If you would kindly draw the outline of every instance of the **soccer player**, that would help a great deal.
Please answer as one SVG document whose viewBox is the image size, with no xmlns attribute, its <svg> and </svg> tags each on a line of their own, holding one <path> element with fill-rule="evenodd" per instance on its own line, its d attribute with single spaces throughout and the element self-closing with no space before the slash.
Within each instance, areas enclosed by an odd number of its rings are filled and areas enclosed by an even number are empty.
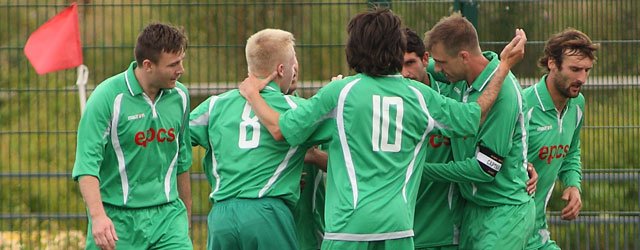
<svg viewBox="0 0 640 250">
<path fill-rule="evenodd" d="M 519 83 L 513 75 L 509 73 L 492 108 L 476 136 L 451 138 L 451 146 L 455 162 L 468 160 L 469 164 L 479 165 L 493 174 L 494 180 L 490 182 L 459 183 L 460 191 L 467 202 L 464 208 L 460 236 L 460 249 L 523 249 L 532 230 L 535 208 L 531 197 L 527 192 L 526 183 L 529 178 L 527 174 L 526 147 L 527 124 L 524 115 L 524 104 Z M 450 82 L 465 80 L 468 84 L 458 85 L 448 94 L 455 99 L 466 103 L 475 101 L 487 91 L 487 83 L 496 79 L 496 72 L 500 70 L 498 55 L 492 52 L 481 52 L 475 27 L 466 19 L 457 13 L 442 19 L 425 34 L 425 45 L 435 62 L 436 71 L 444 73 Z"/>
<path fill-rule="evenodd" d="M 430 175 L 424 174 L 419 187 L 414 222 L 414 240 L 416 249 L 428 249 L 432 248 L 445 249 L 457 249 L 459 240 L 459 230 L 464 202 L 460 194 L 458 186 L 453 182 L 432 181 Z M 405 27 L 404 32 L 407 38 L 407 49 L 404 54 L 404 60 L 402 72 L 403 76 L 421 82 L 435 90 L 442 95 L 447 96 L 455 85 L 466 84 L 465 80 L 454 83 L 440 82 L 434 75 L 433 69 L 435 64 L 426 51 L 423 41 L 413 30 Z M 449 138 L 438 133 L 433 133 L 429 135 L 429 143 L 425 146 L 427 163 L 444 163 L 453 161 Z M 537 179 L 537 174 L 533 168 L 528 168 L 531 177 L 527 183 L 527 189 L 531 195 L 535 190 Z"/>
<path fill-rule="evenodd" d="M 464 203 L 461 197 L 456 184 L 451 182 L 441 182 L 431 181 L 428 176 L 423 176 L 418 189 L 414 222 L 414 237 L 415 249 L 437 248 L 442 250 L 449 249 L 458 249 L 458 234 L 461 218 L 461 210 Z M 432 88 L 444 97 L 448 95 L 453 85 L 439 82 L 426 70 L 429 63 L 429 55 L 421 38 L 411 29 L 405 27 L 404 32 L 407 42 L 402 71 L 403 76 L 420 82 Z M 431 133 L 425 142 L 426 162 L 433 163 L 445 163 L 453 160 L 449 138 L 437 133 Z"/>
<path fill-rule="evenodd" d="M 567 203 L 561 214 L 561 219 L 572 220 L 577 217 L 581 208 L 581 171 L 580 148 L 580 130 L 583 124 L 584 104 L 584 97 L 580 92 L 581 88 L 586 82 L 590 72 L 596 60 L 595 52 L 599 48 L 599 44 L 594 44 L 588 36 L 579 30 L 569 28 L 550 37 L 545 44 L 544 53 L 537 64 L 549 73 L 544 75 L 538 83 L 524 90 L 523 94 L 527 104 L 527 116 L 529 120 L 529 143 L 528 158 L 538 171 L 540 176 L 538 191 L 535 196 L 536 211 L 535 226 L 526 249 L 560 249 L 550 237 L 546 219 L 545 211 L 554 186 L 555 180 L 559 177 L 565 188 L 562 197 Z"/>
<path fill-rule="evenodd" d="M 188 122 L 190 103 L 188 91 L 178 79 L 184 72 L 183 62 L 187 45 L 187 38 L 180 28 L 158 23 L 149 25 L 139 34 L 134 52 L 136 60 L 125 71 L 105 80 L 99 84 L 87 102 L 86 109 L 79 123 L 76 156 L 72 177 L 79 182 L 80 190 L 87 207 L 88 218 L 87 249 L 193 249 L 189 234 L 189 226 L 191 206 L 191 190 L 188 169 L 191 165 L 191 149 Z"/>
<path fill-rule="evenodd" d="M 301 187 L 300 196 L 298 202 L 293 210 L 293 215 L 295 223 L 295 227 L 300 250 L 315 250 L 320 249 L 321 244 L 324 233 L 324 211 L 325 191 L 326 167 L 328 158 L 326 153 L 317 147 L 313 147 L 305 156 L 305 163 L 302 170 Z M 295 91 L 297 87 L 298 77 L 296 66 L 295 74 L 288 94 L 297 96 Z"/>
<path fill-rule="evenodd" d="M 324 213 L 325 187 L 326 173 L 313 164 L 306 163 L 303 168 L 302 186 L 299 200 L 294 209 L 294 218 L 296 225 L 296 230 L 300 247 L 299 250 L 315 250 L 320 249 L 321 244 L 324 233 Z"/>
<path fill-rule="evenodd" d="M 417 187 L 421 171 L 425 153 L 421 148 L 425 142 L 425 138 L 432 128 L 438 127 L 459 136 L 474 135 L 481 121 L 481 116 L 489 110 L 503 80 L 512 65 L 522 58 L 526 38 L 521 33 L 514 39 L 505 53 L 503 62 L 485 95 L 475 103 L 463 104 L 443 97 L 425 85 L 405 78 L 400 74 L 406 42 L 402 32 L 400 18 L 387 9 L 377 9 L 356 15 L 349 23 L 347 30 L 349 34 L 346 51 L 348 63 L 358 74 L 335 81 L 320 89 L 316 95 L 294 110 L 289 110 L 281 115 L 270 107 L 259 94 L 267 80 L 260 80 L 250 75 L 240 86 L 241 93 L 251 105 L 262 122 L 276 139 L 284 139 L 293 146 L 305 141 L 315 130 L 316 124 L 327 119 L 331 126 L 332 138 L 328 148 L 329 158 L 325 215 L 325 234 L 322 249 L 365 249 L 370 248 L 413 249 L 413 216 Z M 481 168 L 456 169 L 459 173 L 476 172 L 490 178 Z M 443 171 L 456 171 L 441 167 Z"/>
<path fill-rule="evenodd" d="M 203 146 L 206 150 L 203 162 L 204 171 L 212 189 L 210 196 L 213 206 L 208 217 L 207 249 L 298 249 L 292 210 L 299 198 L 300 180 L 303 160 L 310 144 L 292 146 L 283 141 L 275 141 L 255 115 L 251 105 L 235 89 L 209 98 L 195 108 L 190 115 L 190 126 L 193 144 Z M 263 29 L 248 38 L 245 51 L 249 75 L 266 76 L 275 71 L 277 75 L 260 94 L 274 109 L 280 112 L 297 107 L 304 99 L 286 95 L 291 87 L 297 67 L 294 36 L 289 32 L 277 29 Z"/>
</svg>

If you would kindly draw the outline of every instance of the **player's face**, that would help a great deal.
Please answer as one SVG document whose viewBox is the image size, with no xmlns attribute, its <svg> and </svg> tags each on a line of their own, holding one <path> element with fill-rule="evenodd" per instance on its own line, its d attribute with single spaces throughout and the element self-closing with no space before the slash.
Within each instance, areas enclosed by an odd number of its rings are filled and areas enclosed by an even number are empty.
<svg viewBox="0 0 640 250">
<path fill-rule="evenodd" d="M 295 53 L 295 51 L 285 64 L 283 64 L 283 70 L 281 74 L 282 79 L 281 84 L 281 91 L 286 94 L 290 92 L 290 89 L 292 85 L 296 84 L 297 83 L 293 80 L 297 81 L 297 72 L 298 62 Z"/>
<path fill-rule="evenodd" d="M 159 58 L 158 63 L 152 63 L 153 76 L 153 80 L 152 82 L 156 87 L 165 89 L 168 88 L 173 88 L 176 86 L 176 82 L 184 72 L 183 61 L 185 57 L 184 51 L 176 53 L 170 53 L 162 52 Z"/>
<path fill-rule="evenodd" d="M 426 53 L 421 56 L 417 55 L 414 51 L 409 53 L 404 53 L 404 58 L 403 63 L 402 74 L 405 78 L 409 78 L 424 83 L 426 83 L 428 79 L 428 76 L 426 72 L 426 69 L 428 61 L 428 54 Z"/>
<path fill-rule="evenodd" d="M 447 79 L 451 82 L 455 82 L 467 79 L 464 70 L 464 63 L 462 57 L 459 52 L 457 56 L 451 56 L 446 52 L 445 47 L 441 42 L 433 46 L 430 52 L 431 57 L 435 60 L 435 72 L 443 72 Z"/>
<path fill-rule="evenodd" d="M 593 60 L 587 57 L 580 55 L 568 55 L 564 53 L 562 65 L 556 65 L 555 61 L 550 60 L 549 67 L 550 71 L 549 75 L 553 77 L 553 86 L 565 98 L 576 98 L 580 92 L 582 86 L 586 81 L 593 66 Z"/>
<path fill-rule="evenodd" d="M 298 66 L 297 62 L 294 66 L 294 74 L 293 78 L 291 82 L 291 84 L 287 93 L 285 94 L 293 94 L 297 88 L 298 74 Z"/>
</svg>

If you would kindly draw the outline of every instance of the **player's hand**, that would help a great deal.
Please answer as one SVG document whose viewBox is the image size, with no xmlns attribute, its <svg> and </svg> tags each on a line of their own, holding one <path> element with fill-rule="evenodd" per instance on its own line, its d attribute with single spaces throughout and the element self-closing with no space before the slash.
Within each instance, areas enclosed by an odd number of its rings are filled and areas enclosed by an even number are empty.
<svg viewBox="0 0 640 250">
<path fill-rule="evenodd" d="M 105 215 L 93 217 L 91 222 L 92 224 L 92 234 L 95 242 L 97 246 L 101 249 L 106 250 L 110 250 L 115 249 L 115 243 L 118 239 L 116 233 L 115 228 L 110 218 Z"/>
<path fill-rule="evenodd" d="M 567 205 L 562 209 L 561 214 L 561 219 L 566 220 L 572 220 L 576 218 L 579 214 L 581 207 L 582 207 L 580 191 L 575 187 L 569 187 L 564 190 L 562 197 L 563 200 L 567 201 Z"/>
<path fill-rule="evenodd" d="M 339 74 L 337 75 L 332 77 L 331 80 L 332 81 L 343 79 L 343 75 Z"/>
<path fill-rule="evenodd" d="M 252 74 L 248 75 L 239 86 L 239 90 L 241 95 L 246 98 L 259 94 L 260 90 L 264 89 L 266 85 L 276 77 L 278 71 L 275 71 L 265 78 L 261 79 Z"/>
<path fill-rule="evenodd" d="M 534 167 L 531 163 L 528 163 L 527 171 L 529 178 L 529 179 L 526 183 L 526 188 L 529 195 L 533 194 L 536 190 L 537 187 L 538 175 Z"/>
<path fill-rule="evenodd" d="M 304 190 L 306 183 L 306 182 L 305 178 L 307 174 L 308 173 L 303 171 L 301 175 L 300 184 L 300 191 L 302 192 Z"/>
<path fill-rule="evenodd" d="M 525 52 L 525 47 L 527 40 L 524 30 L 520 29 L 516 29 L 514 38 L 512 39 L 510 43 L 505 46 L 500 55 L 500 59 L 501 63 L 510 68 L 517 64 L 524 56 Z"/>
</svg>

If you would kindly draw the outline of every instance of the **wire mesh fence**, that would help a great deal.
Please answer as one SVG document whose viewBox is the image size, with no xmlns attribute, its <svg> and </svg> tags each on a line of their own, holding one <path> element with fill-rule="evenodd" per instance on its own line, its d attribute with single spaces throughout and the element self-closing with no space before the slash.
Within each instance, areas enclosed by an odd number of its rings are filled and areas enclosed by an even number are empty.
<svg viewBox="0 0 640 250">
<path fill-rule="evenodd" d="M 640 2 L 633 0 L 565 0 L 551 1 L 529 0 L 498 0 L 474 1 L 433 0 L 429 1 L 385 1 L 381 4 L 389 6 L 402 17 L 405 25 L 422 34 L 442 17 L 461 9 L 474 18 L 483 50 L 500 50 L 510 39 L 516 26 L 524 28 L 529 39 L 526 58 L 512 70 L 524 86 L 538 81 L 542 73 L 536 65 L 547 37 L 567 27 L 579 28 L 601 45 L 597 60 L 583 93 L 586 98 L 585 124 L 582 131 L 583 211 L 576 221 L 560 221 L 559 212 L 565 204 L 560 198 L 562 188 L 558 184 L 549 205 L 552 237 L 565 249 L 640 249 L 640 143 L 640 71 Z M 18 1 L 2 0 L 0 8 L 0 249 L 75 249 L 83 247 L 87 220 L 80 193 L 70 174 L 75 156 L 76 130 L 80 115 L 74 69 L 38 76 L 23 55 L 24 44 L 29 34 L 71 2 L 67 1 L 26 0 Z M 180 80 L 189 88 L 193 107 L 209 96 L 235 87 L 246 75 L 244 43 L 253 32 L 270 27 L 291 31 L 296 37 L 296 49 L 300 67 L 300 87 L 304 96 L 310 96 L 334 75 L 350 73 L 344 54 L 347 21 L 355 14 L 371 7 L 373 1 L 149 1 L 101 1 L 83 0 L 78 2 L 84 62 L 89 68 L 89 93 L 105 78 L 123 71 L 132 59 L 136 34 L 148 23 L 158 21 L 184 26 L 190 41 L 185 64 L 186 72 Z M 206 241 L 206 216 L 211 206 L 208 200 L 210 189 L 200 167 L 203 150 L 194 147 L 193 181 L 194 219 L 192 234 L 196 249 L 203 249 Z"/>
</svg>

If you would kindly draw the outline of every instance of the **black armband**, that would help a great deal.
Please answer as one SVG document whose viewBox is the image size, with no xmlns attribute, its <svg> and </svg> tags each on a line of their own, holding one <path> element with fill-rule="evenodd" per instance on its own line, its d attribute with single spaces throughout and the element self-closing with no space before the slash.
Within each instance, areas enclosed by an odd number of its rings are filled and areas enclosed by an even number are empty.
<svg viewBox="0 0 640 250">
<path fill-rule="evenodd" d="M 476 158 L 480 166 L 485 172 L 493 177 L 499 172 L 504 161 L 504 157 L 497 154 L 490 149 L 479 144 L 477 150 L 476 154 Z"/>
</svg>

